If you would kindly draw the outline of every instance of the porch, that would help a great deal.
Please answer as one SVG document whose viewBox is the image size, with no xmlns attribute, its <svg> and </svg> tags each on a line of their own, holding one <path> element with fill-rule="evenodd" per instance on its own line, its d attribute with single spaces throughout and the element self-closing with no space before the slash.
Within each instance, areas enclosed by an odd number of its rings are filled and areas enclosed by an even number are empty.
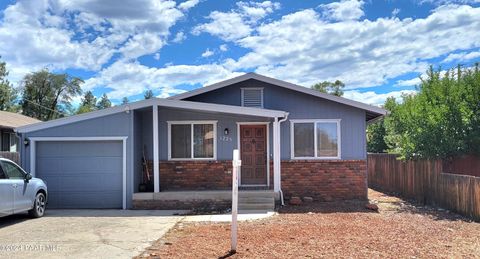
<svg viewBox="0 0 480 259">
<path fill-rule="evenodd" d="M 274 207 L 275 195 L 280 189 L 280 120 L 285 113 L 271 110 L 240 107 L 230 110 L 219 111 L 218 106 L 213 110 L 205 108 L 195 109 L 194 105 L 180 108 L 155 105 L 133 111 L 133 127 L 134 137 L 133 142 L 134 170 L 132 207 L 139 209 L 187 209 L 202 208 L 221 209 L 231 205 L 232 165 L 233 149 L 240 149 L 244 161 L 242 165 L 243 173 L 239 173 L 240 187 L 250 189 L 240 191 L 240 208 L 251 210 L 268 210 Z"/>
</svg>

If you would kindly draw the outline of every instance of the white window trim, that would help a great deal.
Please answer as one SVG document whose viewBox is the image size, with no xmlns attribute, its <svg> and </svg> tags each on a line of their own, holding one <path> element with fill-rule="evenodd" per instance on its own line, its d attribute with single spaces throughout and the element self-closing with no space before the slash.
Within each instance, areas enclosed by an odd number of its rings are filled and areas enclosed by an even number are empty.
<svg viewBox="0 0 480 259">
<path fill-rule="evenodd" d="M 291 153 L 291 160 L 324 160 L 341 159 L 341 119 L 303 119 L 301 120 L 290 120 L 290 131 Z M 337 156 L 329 157 L 317 157 L 317 140 L 316 127 L 316 123 L 337 123 L 337 146 L 338 150 L 337 152 Z M 294 150 L 294 123 L 314 123 L 314 157 L 295 157 Z"/>
<path fill-rule="evenodd" d="M 245 187 L 250 187 L 265 186 L 269 187 L 270 185 L 270 138 L 269 134 L 270 122 L 237 122 L 237 148 L 239 151 L 241 157 L 241 148 L 240 137 L 241 139 L 240 127 L 243 125 L 265 125 L 266 127 L 266 135 L 267 143 L 266 141 L 267 151 L 267 176 L 266 178 L 267 184 L 260 184 L 254 185 L 242 184 L 241 181 L 241 166 L 240 168 L 238 178 L 240 179 L 239 182 L 240 186 Z"/>
<path fill-rule="evenodd" d="M 244 87 L 246 88 L 241 88 L 241 106 L 244 107 L 244 90 L 260 90 L 261 94 L 261 104 L 260 108 L 264 108 L 264 88 L 262 87 Z M 251 108 L 259 108 L 257 107 L 248 107 Z"/>
<path fill-rule="evenodd" d="M 109 136 L 107 137 L 32 137 L 28 138 L 30 142 L 30 172 L 35 178 L 36 158 L 36 142 L 67 141 L 67 142 L 76 141 L 82 142 L 87 141 L 122 141 L 122 202 L 122 206 L 125 211 L 126 207 L 126 201 L 127 191 L 126 193 L 127 186 L 126 182 L 127 174 L 127 142 L 128 136 Z"/>
<path fill-rule="evenodd" d="M 217 121 L 203 121 L 199 120 L 201 121 L 167 121 L 168 127 L 168 160 L 171 161 L 187 161 L 202 160 L 206 161 L 217 160 Z M 213 126 L 214 134 L 213 132 L 214 137 L 213 144 L 214 142 L 213 153 L 213 158 L 195 158 L 194 155 L 194 144 L 193 146 L 194 136 L 193 125 L 195 125 L 196 124 L 213 124 Z M 191 147 L 191 157 L 189 158 L 172 158 L 171 153 L 171 126 L 173 125 L 191 125 L 191 142 L 192 140 Z"/>
</svg>

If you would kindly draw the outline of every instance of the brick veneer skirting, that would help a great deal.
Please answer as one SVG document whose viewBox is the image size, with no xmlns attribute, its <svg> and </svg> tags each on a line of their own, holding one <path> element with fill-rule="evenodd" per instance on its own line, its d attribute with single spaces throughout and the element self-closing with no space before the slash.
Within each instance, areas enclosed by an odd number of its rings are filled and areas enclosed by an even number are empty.
<svg viewBox="0 0 480 259">
<path fill-rule="evenodd" d="M 320 201 L 343 200 L 359 199 L 363 200 L 367 199 L 367 167 L 366 160 L 295 160 L 291 161 L 282 161 L 282 190 L 286 199 L 295 196 L 303 197 L 308 196 Z M 226 190 L 231 188 L 232 174 L 231 175 L 232 165 L 231 161 L 160 161 L 160 187 L 161 191 L 206 190 Z M 270 174 L 271 188 L 273 188 L 273 162 L 270 165 L 271 170 Z"/>
<path fill-rule="evenodd" d="M 133 209 L 149 209 L 153 210 L 157 209 L 168 210 L 192 210 L 209 211 L 213 211 L 217 210 L 220 211 L 228 209 L 231 205 L 231 200 L 217 200 L 206 199 L 204 200 L 134 200 L 132 205 Z"/>
<path fill-rule="evenodd" d="M 297 160 L 293 161 L 281 161 L 282 171 L 281 175 L 282 185 L 282 190 L 286 199 L 295 196 L 303 197 L 307 196 L 311 197 L 315 200 L 321 201 L 344 200 L 350 200 L 355 199 L 366 200 L 368 191 L 367 182 L 367 167 L 366 160 L 324 160 L 320 161 L 306 160 Z"/>
<path fill-rule="evenodd" d="M 232 161 L 160 161 L 160 191 L 167 191 L 192 190 L 225 190 L 231 188 L 232 178 Z"/>
</svg>

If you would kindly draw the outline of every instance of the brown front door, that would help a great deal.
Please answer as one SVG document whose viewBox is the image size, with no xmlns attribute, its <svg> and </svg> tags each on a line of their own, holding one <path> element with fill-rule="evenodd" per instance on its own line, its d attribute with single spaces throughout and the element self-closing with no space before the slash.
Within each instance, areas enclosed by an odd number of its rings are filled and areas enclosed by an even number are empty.
<svg viewBox="0 0 480 259">
<path fill-rule="evenodd" d="M 241 167 L 241 185 L 267 185 L 267 144 L 266 146 L 267 138 L 266 125 L 240 125 L 240 142 L 241 148 L 240 148 L 242 164 Z"/>
</svg>

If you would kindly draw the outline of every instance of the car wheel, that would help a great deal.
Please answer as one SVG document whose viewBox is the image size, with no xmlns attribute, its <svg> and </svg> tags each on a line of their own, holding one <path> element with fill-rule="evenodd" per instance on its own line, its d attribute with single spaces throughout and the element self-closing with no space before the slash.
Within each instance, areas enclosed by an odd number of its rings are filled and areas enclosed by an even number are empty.
<svg viewBox="0 0 480 259">
<path fill-rule="evenodd" d="M 29 211 L 29 214 L 31 217 L 38 218 L 43 216 L 45 211 L 46 203 L 46 198 L 44 194 L 42 193 L 37 193 L 36 197 L 35 198 L 34 205 L 33 209 Z"/>
</svg>

